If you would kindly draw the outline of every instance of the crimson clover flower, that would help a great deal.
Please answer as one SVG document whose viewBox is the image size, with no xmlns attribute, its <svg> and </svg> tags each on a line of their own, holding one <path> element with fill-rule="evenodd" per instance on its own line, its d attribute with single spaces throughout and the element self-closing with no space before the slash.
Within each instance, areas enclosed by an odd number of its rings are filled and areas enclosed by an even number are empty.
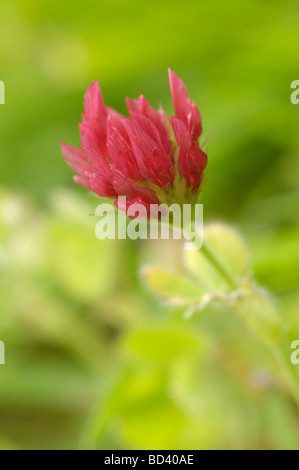
<svg viewBox="0 0 299 470">
<path fill-rule="evenodd" d="M 201 115 L 194 102 L 190 100 L 185 85 L 175 73 L 169 70 L 170 87 L 176 116 L 168 117 L 174 136 L 172 136 L 168 127 L 166 115 L 162 109 L 156 110 L 150 106 L 148 101 L 141 95 L 138 99 L 125 99 L 130 118 L 123 116 L 105 104 L 97 81 L 93 82 L 86 91 L 84 102 L 83 122 L 79 125 L 82 151 L 65 143 L 61 143 L 62 153 L 66 161 L 77 174 L 74 179 L 77 183 L 86 187 L 98 195 L 115 199 L 115 205 L 118 206 L 117 197 L 126 196 L 126 207 L 118 207 L 125 212 L 133 203 L 143 204 L 149 212 L 150 204 L 194 202 L 204 176 L 204 172 L 207 162 L 207 156 L 197 143 L 202 131 Z"/>
</svg>

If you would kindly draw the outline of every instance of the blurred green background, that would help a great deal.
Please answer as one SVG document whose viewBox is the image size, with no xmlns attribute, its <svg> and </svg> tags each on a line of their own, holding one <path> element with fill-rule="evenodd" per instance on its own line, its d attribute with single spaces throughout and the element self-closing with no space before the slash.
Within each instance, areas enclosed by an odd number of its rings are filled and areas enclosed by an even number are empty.
<svg viewBox="0 0 299 470">
<path fill-rule="evenodd" d="M 6 343 L 6 365 L 0 365 L 0 448 L 57 449 L 61 448 L 148 449 L 248 449 L 299 449 L 299 414 L 270 354 L 229 309 L 211 307 L 188 321 L 182 319 L 183 310 L 166 307 L 153 298 L 141 281 L 140 266 L 144 263 L 179 264 L 178 248 L 170 242 L 97 241 L 94 234 L 95 219 L 90 216 L 99 200 L 72 182 L 72 172 L 60 156 L 59 142 L 64 141 L 79 146 L 78 124 L 83 106 L 83 95 L 90 82 L 98 78 L 107 104 L 125 113 L 125 96 L 136 97 L 143 93 L 155 107 L 161 103 L 169 115 L 172 111 L 167 74 L 169 66 L 181 76 L 202 113 L 205 134 L 214 127 L 208 146 L 210 179 L 203 196 L 205 220 L 221 219 L 238 227 L 249 245 L 255 278 L 274 293 L 291 338 L 299 340 L 299 223 L 299 107 L 290 103 L 290 83 L 298 78 L 299 0 L 192 1 L 162 0 L 121 0 L 73 2 L 25 0 L 0 0 L 0 78 L 6 84 L 6 104 L 0 107 L 0 339 Z"/>
</svg>

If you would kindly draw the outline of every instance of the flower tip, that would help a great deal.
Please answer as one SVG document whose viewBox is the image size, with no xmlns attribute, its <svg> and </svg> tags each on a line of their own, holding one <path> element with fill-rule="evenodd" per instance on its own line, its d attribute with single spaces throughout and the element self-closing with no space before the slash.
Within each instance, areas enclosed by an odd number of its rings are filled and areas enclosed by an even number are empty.
<svg viewBox="0 0 299 470">
<path fill-rule="evenodd" d="M 128 110 L 130 111 L 131 106 L 132 107 L 134 100 L 126 96 L 125 99 L 125 103 Z"/>
<path fill-rule="evenodd" d="M 93 96 L 99 89 L 99 85 L 98 80 L 94 80 L 88 87 L 85 93 L 85 100 L 88 100 L 89 98 L 89 96 Z"/>
<path fill-rule="evenodd" d="M 179 76 L 173 71 L 169 68 L 168 70 L 169 80 L 171 84 L 174 80 L 178 79 L 180 80 Z"/>
<path fill-rule="evenodd" d="M 67 144 L 63 142 L 60 143 L 60 148 L 63 156 L 65 157 L 66 153 L 68 153 L 68 152 L 71 147 L 72 146 L 70 146 Z"/>
<path fill-rule="evenodd" d="M 99 87 L 99 83 L 98 80 L 94 80 L 93 83 L 92 81 L 88 88 L 89 89 L 97 87 Z"/>
</svg>

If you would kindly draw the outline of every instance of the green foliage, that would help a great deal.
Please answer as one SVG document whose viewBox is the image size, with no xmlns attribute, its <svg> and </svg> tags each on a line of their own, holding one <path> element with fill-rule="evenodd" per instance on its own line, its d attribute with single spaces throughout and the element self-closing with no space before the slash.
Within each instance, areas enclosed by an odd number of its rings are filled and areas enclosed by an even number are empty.
<svg viewBox="0 0 299 470">
<path fill-rule="evenodd" d="M 148 267 L 143 270 L 143 275 L 147 285 L 157 296 L 165 300 L 172 305 L 189 305 L 193 303 L 200 303 L 205 291 L 191 279 L 189 279 L 179 274 L 170 272 L 166 269 L 155 267 Z"/>
<path fill-rule="evenodd" d="M 165 300 L 171 305 L 181 305 L 189 307 L 186 313 L 188 317 L 197 310 L 202 310 L 211 302 L 230 303 L 258 336 L 270 342 L 277 342 L 281 332 L 282 322 L 273 304 L 266 293 L 259 290 L 254 286 L 250 278 L 250 267 L 248 250 L 237 231 L 223 224 L 213 223 L 205 227 L 203 246 L 201 250 L 185 251 L 184 258 L 186 269 L 185 275 L 169 272 L 160 268 L 148 267 L 144 270 L 144 278 L 149 288 L 159 297 Z"/>
</svg>

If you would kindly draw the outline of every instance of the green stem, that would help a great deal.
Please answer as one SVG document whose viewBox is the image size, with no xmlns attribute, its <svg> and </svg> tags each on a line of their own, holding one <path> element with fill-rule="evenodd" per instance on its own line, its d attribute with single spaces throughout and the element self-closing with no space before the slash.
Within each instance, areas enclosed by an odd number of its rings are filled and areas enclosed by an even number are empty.
<svg viewBox="0 0 299 470">
<path fill-rule="evenodd" d="M 267 294 L 262 292 L 251 282 L 248 288 L 249 296 L 242 299 L 234 304 L 236 311 L 250 327 L 263 344 L 267 346 L 283 373 L 287 381 L 289 389 L 299 408 L 299 376 L 295 367 L 291 362 L 290 356 L 291 352 L 289 340 L 283 329 L 282 321 L 275 304 Z"/>
<path fill-rule="evenodd" d="M 226 281 L 230 287 L 234 290 L 235 290 L 239 287 L 235 280 L 229 271 L 205 241 L 203 239 L 203 244 L 201 248 L 200 248 L 202 253 L 204 254 L 207 259 Z M 192 233 L 191 229 L 189 230 L 185 227 L 184 227 L 184 231 L 188 230 L 191 236 Z M 176 227 L 174 224 L 174 227 L 182 231 L 182 227 Z"/>
<path fill-rule="evenodd" d="M 210 262 L 213 266 L 222 276 L 233 290 L 237 289 L 239 287 L 233 277 L 223 264 L 213 252 L 208 245 L 204 242 L 202 247 L 201 250 L 202 252 Z"/>
<path fill-rule="evenodd" d="M 259 338 L 271 351 L 281 368 L 288 382 L 289 388 L 299 408 L 299 376 L 293 364 L 291 363 L 289 345 L 286 336 L 282 336 L 282 327 L 281 318 L 276 309 L 275 305 L 267 294 L 262 292 L 253 282 L 248 281 L 247 288 L 247 295 L 234 305 L 239 314 Z M 237 290 L 240 287 L 229 271 L 205 241 L 204 242 L 201 251 L 214 268 L 226 281 L 233 291 Z"/>
</svg>

